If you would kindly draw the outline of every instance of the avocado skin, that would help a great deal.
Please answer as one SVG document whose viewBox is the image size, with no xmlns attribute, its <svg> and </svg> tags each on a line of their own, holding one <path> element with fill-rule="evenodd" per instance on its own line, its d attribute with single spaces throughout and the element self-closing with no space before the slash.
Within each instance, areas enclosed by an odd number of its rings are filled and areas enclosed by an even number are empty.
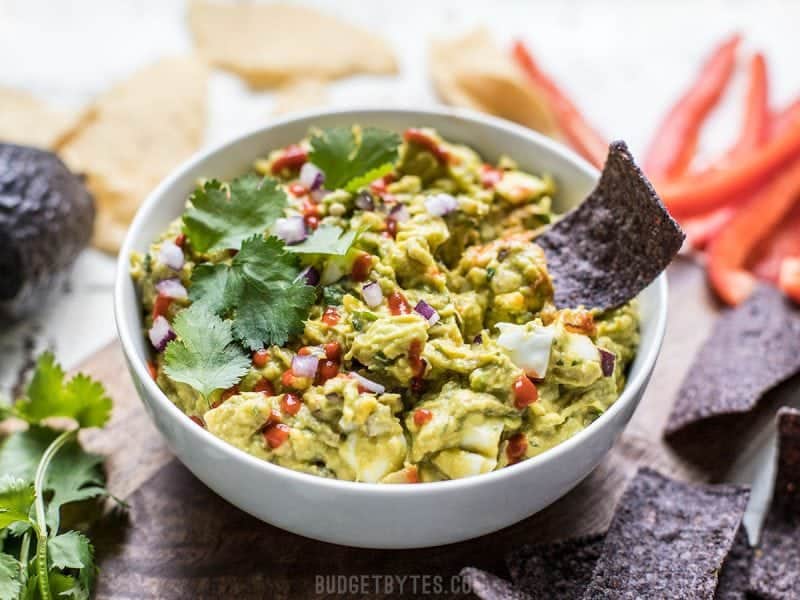
<svg viewBox="0 0 800 600">
<path fill-rule="evenodd" d="M 71 172 L 55 154 L 30 147 L 0 143 L 0 320 L 13 320 L 42 305 L 45 297 L 63 281 L 80 251 L 85 248 L 91 237 L 95 211 L 93 199 L 79 178 Z"/>
</svg>

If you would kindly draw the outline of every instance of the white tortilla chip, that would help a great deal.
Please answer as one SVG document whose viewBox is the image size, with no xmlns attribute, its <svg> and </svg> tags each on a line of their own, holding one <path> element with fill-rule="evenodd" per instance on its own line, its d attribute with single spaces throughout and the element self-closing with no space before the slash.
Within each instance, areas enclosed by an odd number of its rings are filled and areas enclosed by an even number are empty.
<svg viewBox="0 0 800 600">
<path fill-rule="evenodd" d="M 86 175 L 88 186 L 97 202 L 94 243 L 97 247 L 110 252 L 118 251 L 127 228 L 143 199 L 172 169 L 198 149 L 203 139 L 206 124 L 208 71 L 201 61 L 188 57 L 163 59 L 142 69 L 98 98 L 92 107 L 84 126 L 77 131 L 58 149 L 70 169 Z"/>
<path fill-rule="evenodd" d="M 327 89 L 323 83 L 317 80 L 300 80 L 282 88 L 276 93 L 275 104 L 273 110 L 273 115 L 281 115 L 292 112 L 319 107 L 327 103 L 328 99 Z"/>
<path fill-rule="evenodd" d="M 459 38 L 433 41 L 430 51 L 430 70 L 436 90 L 442 99 L 449 104 L 489 113 L 515 122 L 549 135 L 557 133 L 555 117 L 544 95 L 530 82 L 513 62 L 510 56 L 495 44 L 487 30 L 480 28 Z"/>
<path fill-rule="evenodd" d="M 47 106 L 31 95 L 22 91 L 0 87 L 0 141 L 10 143 L 32 146 L 44 149 L 53 149 L 79 124 L 82 113 L 71 114 L 55 110 Z"/>
<path fill-rule="evenodd" d="M 197 49 L 210 63 L 238 74 L 256 89 L 280 85 L 292 79 L 305 78 L 328 80 L 357 73 L 391 74 L 397 71 L 396 61 L 392 51 L 386 42 L 376 35 L 328 15 L 306 7 L 284 4 L 257 4 L 253 3 L 224 5 L 196 0 L 189 5 L 188 21 Z"/>
</svg>

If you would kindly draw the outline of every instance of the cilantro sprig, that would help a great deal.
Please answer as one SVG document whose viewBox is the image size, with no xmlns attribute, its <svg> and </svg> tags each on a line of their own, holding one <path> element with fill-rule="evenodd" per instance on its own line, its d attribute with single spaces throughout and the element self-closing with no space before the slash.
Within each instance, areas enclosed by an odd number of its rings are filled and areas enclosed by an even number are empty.
<svg viewBox="0 0 800 600">
<path fill-rule="evenodd" d="M 397 159 L 401 139 L 396 133 L 378 128 L 336 127 L 323 130 L 313 135 L 310 139 L 311 150 L 308 159 L 325 173 L 325 187 L 332 190 L 342 188 L 352 192 L 391 171 Z"/>
<path fill-rule="evenodd" d="M 313 254 L 337 256 L 345 256 L 357 239 L 361 232 L 354 230 L 344 232 L 340 227 L 333 225 L 322 224 L 303 242 L 286 247 L 287 251 L 297 254 Z"/>
<path fill-rule="evenodd" d="M 96 575 L 93 548 L 88 538 L 76 531 L 59 533 L 61 508 L 67 504 L 107 495 L 101 466 L 102 457 L 84 451 L 77 439 L 79 428 L 103 426 L 109 418 L 111 402 L 101 384 L 84 375 L 78 375 L 67 381 L 64 372 L 49 352 L 39 358 L 25 396 L 5 409 L 5 415 L 25 420 L 29 428 L 9 434 L 0 445 L 0 524 L 0 599 L 39 598 L 50 600 L 56 597 L 89 599 Z M 54 417 L 69 417 L 79 426 L 64 430 L 51 429 L 46 423 Z"/>
<path fill-rule="evenodd" d="M 269 177 L 263 178 L 251 174 L 235 179 L 227 185 L 215 180 L 208 181 L 194 192 L 190 199 L 191 205 L 183 215 L 183 230 L 190 242 L 193 249 L 201 253 L 227 249 L 238 249 L 243 241 L 254 234 L 264 234 L 282 214 L 287 204 L 287 197 L 276 180 Z"/>
</svg>

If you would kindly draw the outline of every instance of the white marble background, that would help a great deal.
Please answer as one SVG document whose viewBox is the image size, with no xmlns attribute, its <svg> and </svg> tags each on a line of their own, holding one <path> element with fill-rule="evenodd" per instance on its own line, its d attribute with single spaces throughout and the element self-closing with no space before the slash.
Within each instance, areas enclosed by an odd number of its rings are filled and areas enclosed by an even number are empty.
<svg viewBox="0 0 800 600">
<path fill-rule="evenodd" d="M 734 29 L 746 34 L 745 50 L 761 49 L 768 55 L 774 104 L 782 105 L 800 93 L 798 25 L 800 21 L 800 1 L 791 0 L 507 0 L 479 2 L 475 0 L 319 0 L 307 2 L 379 32 L 392 42 L 401 63 L 397 77 L 355 77 L 332 84 L 330 93 L 332 106 L 378 103 L 383 106 L 418 106 L 436 103 L 427 74 L 426 53 L 430 37 L 456 34 L 478 25 L 487 25 L 504 44 L 518 35 L 528 41 L 542 63 L 574 97 L 584 112 L 610 138 L 625 138 L 636 154 L 642 152 L 659 117 L 687 84 L 714 43 Z M 185 5 L 181 0 L 0 0 L 0 85 L 24 88 L 61 108 L 77 108 L 135 68 L 165 54 L 185 52 L 192 46 L 184 22 Z M 68 286 L 33 318 L 0 331 L 0 393 L 7 393 L 19 378 L 20 368 L 40 349 L 51 348 L 68 368 L 113 339 L 112 288 L 115 259 L 89 249 L 79 259 Z M 268 122 L 274 99 L 270 93 L 251 93 L 237 78 L 217 71 L 212 78 L 207 145 Z M 744 78 L 740 72 L 726 100 L 705 130 L 700 150 L 707 154 L 723 148 L 737 133 Z M 745 480 L 752 478 L 752 465 L 740 475 Z M 771 449 L 757 463 L 764 465 Z"/>
</svg>

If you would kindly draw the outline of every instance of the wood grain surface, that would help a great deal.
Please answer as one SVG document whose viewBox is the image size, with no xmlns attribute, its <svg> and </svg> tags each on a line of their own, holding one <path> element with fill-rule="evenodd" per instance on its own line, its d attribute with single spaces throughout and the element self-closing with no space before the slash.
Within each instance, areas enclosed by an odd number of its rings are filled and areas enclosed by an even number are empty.
<svg viewBox="0 0 800 600">
<path fill-rule="evenodd" d="M 109 489 L 130 505 L 126 512 L 105 517 L 91 534 L 96 538 L 101 570 L 97 598 L 322 598 L 315 586 L 319 575 L 455 575 L 465 565 L 477 566 L 505 575 L 504 555 L 517 544 L 554 539 L 605 529 L 616 502 L 637 466 L 645 464 L 677 477 L 694 480 L 708 479 L 713 472 L 696 468 L 663 443 L 660 435 L 677 389 L 697 347 L 707 335 L 718 307 L 704 284 L 701 268 L 681 258 L 669 270 L 670 312 L 666 340 L 650 385 L 628 428 L 603 462 L 567 496 L 521 523 L 475 540 L 426 550 L 386 551 L 355 549 L 318 542 L 289 533 L 263 523 L 237 509 L 210 491 L 172 456 L 143 409 L 130 381 L 119 346 L 113 343 L 88 360 L 81 368 L 104 382 L 116 403 L 111 424 L 101 431 L 93 431 L 83 440 L 91 449 L 108 455 Z M 373 595 L 369 597 L 403 597 L 397 593 Z M 731 459 L 724 455 L 719 458 L 724 467 Z"/>
</svg>

